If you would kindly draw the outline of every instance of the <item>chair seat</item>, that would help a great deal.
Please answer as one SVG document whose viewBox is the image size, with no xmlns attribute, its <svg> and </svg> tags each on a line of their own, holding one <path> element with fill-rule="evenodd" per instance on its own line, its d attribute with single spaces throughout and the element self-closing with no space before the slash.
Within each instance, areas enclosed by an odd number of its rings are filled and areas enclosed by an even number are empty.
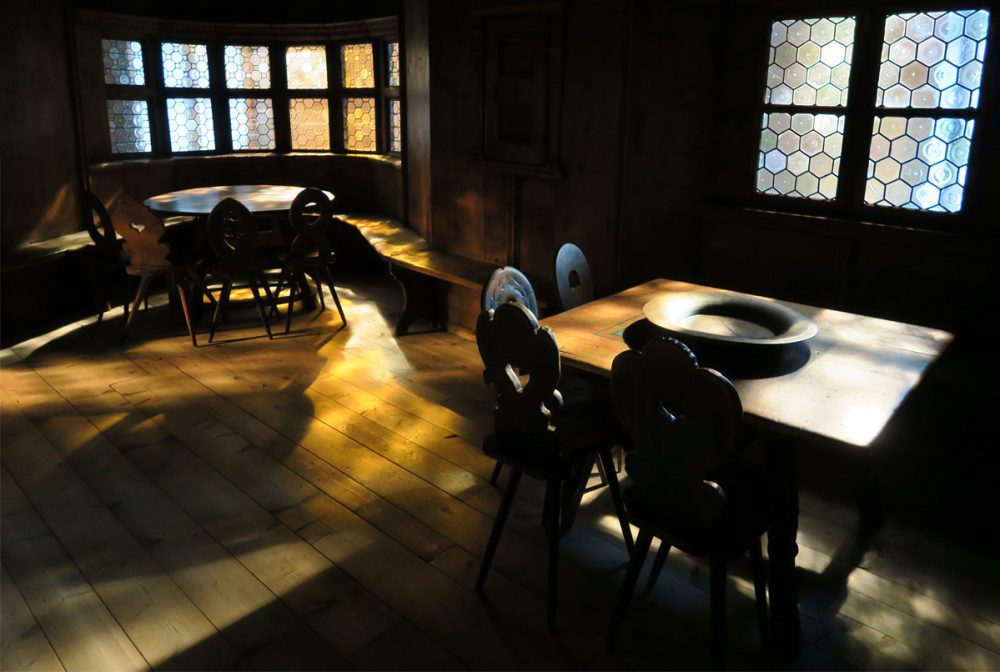
<svg viewBox="0 0 1000 672">
<path fill-rule="evenodd" d="M 629 521 L 642 529 L 648 528 L 654 536 L 666 540 L 673 546 L 693 556 L 707 557 L 719 553 L 732 557 L 740 556 L 754 540 L 759 539 L 776 520 L 780 512 L 781 490 L 778 483 L 768 480 L 762 466 L 744 461 L 733 461 L 710 475 L 711 480 L 721 487 L 727 499 L 723 515 L 716 520 L 696 522 L 692 517 L 682 517 L 639 496 L 635 485 L 626 489 L 625 498 Z"/>
</svg>

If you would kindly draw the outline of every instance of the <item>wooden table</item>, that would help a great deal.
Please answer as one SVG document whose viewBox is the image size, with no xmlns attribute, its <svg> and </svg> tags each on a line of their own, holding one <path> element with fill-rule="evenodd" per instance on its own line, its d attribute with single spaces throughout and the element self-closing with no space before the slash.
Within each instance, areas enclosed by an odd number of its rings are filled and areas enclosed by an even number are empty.
<svg viewBox="0 0 1000 672">
<path fill-rule="evenodd" d="M 772 572 L 772 610 L 777 635 L 785 634 L 785 647 L 797 651 L 799 631 L 797 604 L 792 578 L 796 548 L 798 497 L 795 481 L 794 440 L 819 441 L 865 453 L 904 400 L 953 338 L 949 332 L 839 311 L 780 301 L 812 319 L 820 329 L 815 337 L 799 346 L 802 356 L 794 367 L 778 368 L 773 375 L 744 377 L 722 370 L 731 379 L 740 394 L 747 421 L 765 430 L 771 456 L 786 466 L 790 485 L 784 519 L 767 535 Z M 643 318 L 642 307 L 650 300 L 664 294 L 691 291 L 719 292 L 723 290 L 660 278 L 540 321 L 554 331 L 564 365 L 610 377 L 612 360 L 627 347 L 622 336 L 625 327 Z"/>
<path fill-rule="evenodd" d="M 217 204 L 226 198 L 232 198 L 242 203 L 252 214 L 280 214 L 288 211 L 294 199 L 305 187 L 284 185 L 225 185 L 193 188 L 170 192 L 145 199 L 144 204 L 155 212 L 168 213 L 172 215 L 208 215 Z M 332 192 L 323 192 L 331 201 L 336 198 Z"/>
</svg>

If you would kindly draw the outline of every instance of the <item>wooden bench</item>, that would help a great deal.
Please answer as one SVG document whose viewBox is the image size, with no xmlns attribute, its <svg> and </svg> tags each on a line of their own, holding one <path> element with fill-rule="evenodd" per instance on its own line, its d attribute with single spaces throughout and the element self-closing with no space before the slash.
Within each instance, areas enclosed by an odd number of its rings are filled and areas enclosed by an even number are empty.
<svg viewBox="0 0 1000 672">
<path fill-rule="evenodd" d="M 470 288 L 480 292 L 497 266 L 488 262 L 471 259 L 433 248 L 431 244 L 398 220 L 379 215 L 355 213 L 340 213 L 335 217 L 357 230 L 388 266 L 389 273 L 402 287 L 404 298 L 404 308 L 396 324 L 395 332 L 397 336 L 405 335 L 416 316 L 425 316 L 435 327 L 444 328 L 447 322 L 447 304 L 442 285 L 450 284 Z"/>
</svg>

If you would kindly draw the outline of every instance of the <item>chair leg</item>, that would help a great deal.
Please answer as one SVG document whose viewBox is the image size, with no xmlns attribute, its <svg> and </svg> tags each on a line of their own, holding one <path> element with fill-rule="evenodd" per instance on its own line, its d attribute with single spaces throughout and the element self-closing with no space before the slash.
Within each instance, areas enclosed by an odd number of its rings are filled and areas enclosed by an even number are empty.
<svg viewBox="0 0 1000 672">
<path fill-rule="evenodd" d="M 263 323 L 269 339 L 273 339 L 273 337 L 264 307 L 260 295 L 258 286 L 258 282 L 256 278 L 251 277 L 249 280 L 249 284 L 253 295 L 254 301 L 256 307 L 260 318 Z"/>
<path fill-rule="evenodd" d="M 603 465 L 603 470 L 619 520 L 627 550 L 631 554 L 634 547 L 633 539 L 630 526 L 628 522 L 623 500 L 612 457 L 609 449 L 604 449 L 599 452 L 599 464 Z"/>
<path fill-rule="evenodd" d="M 347 325 L 346 317 L 337 292 L 328 266 L 324 266 L 323 271 L 325 278 L 343 325 Z"/>
<path fill-rule="evenodd" d="M 278 308 L 278 301 L 281 292 L 284 288 L 285 276 L 288 271 L 287 268 L 282 268 L 279 273 L 278 280 L 274 293 L 274 301 L 271 308 L 270 315 L 275 316 L 279 315 Z"/>
<path fill-rule="evenodd" d="M 648 578 L 644 593 L 648 595 L 652 592 L 656 584 L 659 574 L 660 574 L 671 549 L 671 545 L 661 538 L 661 543 L 656 556 Z"/>
<path fill-rule="evenodd" d="M 725 635 L 726 619 L 727 557 L 721 553 L 712 557 L 710 563 L 711 642 L 711 648 L 712 664 L 715 669 L 723 669 L 725 665 L 725 653 L 726 639 Z"/>
<path fill-rule="evenodd" d="M 125 330 L 128 330 L 131 326 L 134 320 L 140 305 L 145 297 L 150 283 L 152 279 L 152 275 L 142 275 L 140 281 L 134 300 L 131 312 L 125 324 Z"/>
<path fill-rule="evenodd" d="M 562 481 L 558 479 L 553 479 L 548 482 L 546 493 L 548 501 L 547 505 L 548 513 L 547 527 L 548 541 L 548 577 L 547 600 L 547 618 L 549 631 L 556 631 L 556 610 L 558 587 L 558 562 L 560 530 L 560 518 L 562 495 Z"/>
<path fill-rule="evenodd" d="M 182 311 L 193 346 L 198 348 L 197 344 L 196 335 L 193 327 L 188 305 L 187 290 L 183 284 L 178 282 L 174 283 L 178 293 L 181 305 Z"/>
<path fill-rule="evenodd" d="M 607 638 L 607 645 L 609 649 L 614 647 L 626 611 L 630 602 L 652 540 L 652 534 L 648 531 L 640 528 L 636 543 L 626 575 L 621 588 L 619 599 L 612 617 Z"/>
<path fill-rule="evenodd" d="M 209 339 L 209 343 L 213 340 L 217 327 L 220 316 L 228 303 L 233 282 L 232 278 L 224 281 L 219 300 L 216 304 L 210 328 Z"/>
<path fill-rule="evenodd" d="M 520 469 L 512 468 L 500 506 L 498 510 L 476 582 L 476 592 L 481 595 L 484 590 L 485 582 L 501 535 L 519 484 L 522 473 Z"/>
<path fill-rule="evenodd" d="M 311 277 L 315 285 L 320 304 L 320 312 L 325 311 L 326 307 L 324 294 L 322 284 L 322 279 L 319 273 L 319 269 L 315 267 L 309 270 L 308 272 L 303 274 L 303 278 L 305 290 L 308 291 L 308 285 L 307 278 Z"/>
<path fill-rule="evenodd" d="M 762 643 L 766 646 L 770 646 L 769 616 L 766 591 L 766 571 L 762 553 L 761 541 L 759 538 L 749 547 L 752 566 L 758 624 Z"/>
<path fill-rule="evenodd" d="M 497 460 L 489 480 L 491 484 L 495 485 L 502 470 L 503 464 L 498 460 Z"/>
</svg>

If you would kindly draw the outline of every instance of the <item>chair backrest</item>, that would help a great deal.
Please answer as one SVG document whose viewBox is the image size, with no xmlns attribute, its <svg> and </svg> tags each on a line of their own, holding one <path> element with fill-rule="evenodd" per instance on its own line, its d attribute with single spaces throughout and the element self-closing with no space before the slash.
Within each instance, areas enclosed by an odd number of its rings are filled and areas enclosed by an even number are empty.
<svg viewBox="0 0 1000 672">
<path fill-rule="evenodd" d="M 700 368 L 692 352 L 678 340 L 659 337 L 649 341 L 641 351 L 629 350 L 617 356 L 612 365 L 611 389 L 614 409 L 633 446 L 626 460 L 627 470 L 634 483 L 634 492 L 645 503 L 676 517 L 711 522 L 724 513 L 725 497 L 720 488 L 709 480 L 709 473 L 732 456 L 742 416 L 742 406 L 737 392 L 728 379 L 712 369 Z"/>
<path fill-rule="evenodd" d="M 592 301 L 594 296 L 592 275 L 586 257 L 579 247 L 571 243 L 565 243 L 558 249 L 554 262 L 554 280 L 561 308 L 567 310 Z"/>
<path fill-rule="evenodd" d="M 495 388 L 497 395 L 495 430 L 499 436 L 527 439 L 533 441 L 550 439 L 553 430 L 552 415 L 562 404 L 562 397 L 556 388 L 560 377 L 560 356 L 554 334 L 546 327 L 540 327 L 536 317 L 521 303 L 504 303 L 494 309 L 486 310 L 480 314 L 476 327 L 477 343 L 484 366 L 484 380 Z"/>
<path fill-rule="evenodd" d="M 135 267 L 154 268 L 167 268 L 171 266 L 168 256 L 170 252 L 169 246 L 162 241 L 165 231 L 164 223 L 142 203 L 126 195 L 119 199 L 111 212 L 111 222 L 115 232 L 124 239 L 123 248 L 129 258 L 129 264 Z"/>
<path fill-rule="evenodd" d="M 329 199 L 321 190 L 313 188 L 305 188 L 297 195 L 290 207 L 289 216 L 292 238 L 289 251 L 294 256 L 326 255 L 330 253 L 330 230 L 332 223 L 332 205 Z"/>
<path fill-rule="evenodd" d="M 209 215 L 206 226 L 209 244 L 218 262 L 233 269 L 253 269 L 257 264 L 257 247 L 258 231 L 256 222 L 249 210 L 240 202 L 231 198 L 226 198 L 216 205 Z"/>
<path fill-rule="evenodd" d="M 537 318 L 539 314 L 535 293 L 530 282 L 526 276 L 516 268 L 507 266 L 494 270 L 483 289 L 481 300 L 483 310 L 495 309 L 506 303 L 517 302 L 523 305 Z"/>
<path fill-rule="evenodd" d="M 81 198 L 81 203 L 83 220 L 86 230 L 98 249 L 99 253 L 111 256 L 112 251 L 117 257 L 117 244 L 116 235 L 108 212 L 103 203 L 93 192 L 84 191 Z"/>
</svg>

